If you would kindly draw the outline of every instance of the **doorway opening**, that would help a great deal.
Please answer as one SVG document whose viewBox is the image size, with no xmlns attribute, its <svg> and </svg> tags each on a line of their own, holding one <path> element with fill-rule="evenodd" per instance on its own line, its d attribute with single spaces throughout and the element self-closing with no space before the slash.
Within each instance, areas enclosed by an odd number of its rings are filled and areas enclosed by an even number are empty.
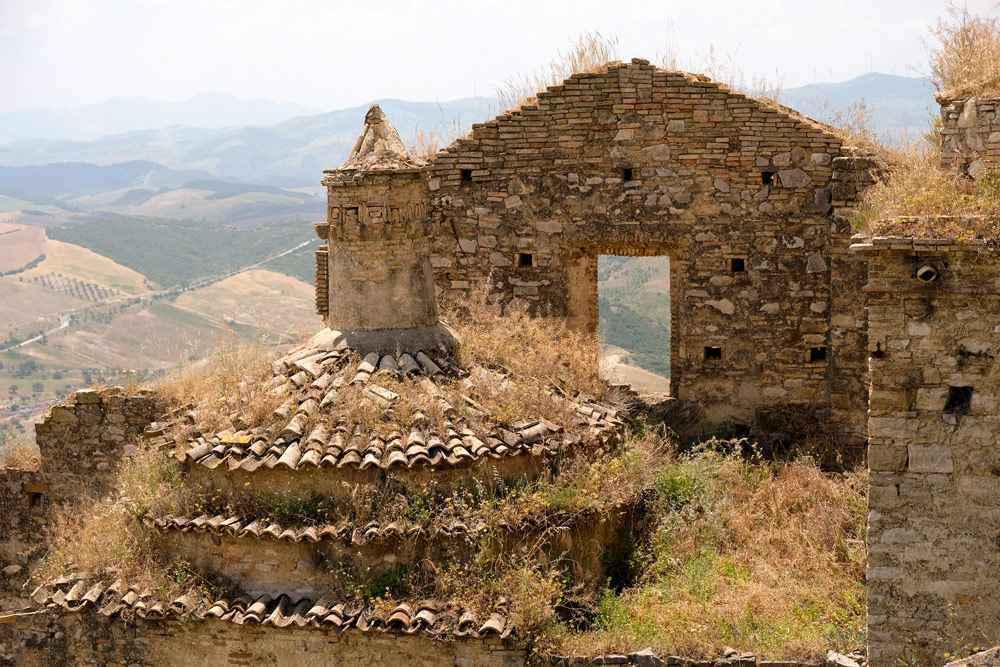
<svg viewBox="0 0 1000 667">
<path fill-rule="evenodd" d="M 599 255 L 597 259 L 598 327 L 600 342 L 601 373 L 612 384 L 628 386 L 640 393 L 670 394 L 670 348 L 671 334 L 670 259 L 667 255 L 645 256 Z"/>
</svg>

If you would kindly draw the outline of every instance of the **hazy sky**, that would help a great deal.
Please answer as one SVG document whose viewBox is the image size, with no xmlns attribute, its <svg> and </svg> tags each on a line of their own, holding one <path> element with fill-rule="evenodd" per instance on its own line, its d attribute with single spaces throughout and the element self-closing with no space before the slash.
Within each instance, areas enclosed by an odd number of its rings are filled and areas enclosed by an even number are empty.
<svg viewBox="0 0 1000 667">
<path fill-rule="evenodd" d="M 75 106 L 119 96 L 142 96 L 179 102 L 199 92 L 222 91 L 245 98 L 262 97 L 325 109 L 346 107 L 385 97 L 433 101 L 493 93 L 506 78 L 542 65 L 584 30 L 618 36 L 623 57 L 656 57 L 671 40 L 682 61 L 695 70 L 710 46 L 736 60 L 748 76 L 783 77 L 786 88 L 816 81 L 840 81 L 874 70 L 911 76 L 908 66 L 926 66 L 921 38 L 944 7 L 944 0 L 569 0 L 356 0 L 0 0 L 0 110 Z M 998 0 L 968 0 L 969 9 L 986 13 Z"/>
</svg>

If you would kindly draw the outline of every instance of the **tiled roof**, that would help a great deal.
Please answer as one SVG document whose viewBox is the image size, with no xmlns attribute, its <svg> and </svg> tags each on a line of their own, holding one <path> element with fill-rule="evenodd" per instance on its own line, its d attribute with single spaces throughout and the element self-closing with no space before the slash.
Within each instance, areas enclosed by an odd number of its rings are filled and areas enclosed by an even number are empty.
<svg viewBox="0 0 1000 667">
<path fill-rule="evenodd" d="M 381 539 L 394 538 L 409 539 L 482 533 L 490 527 L 484 522 L 480 521 L 471 525 L 455 518 L 426 527 L 414 522 L 401 519 L 383 524 L 373 521 L 360 526 L 346 519 L 337 522 L 319 523 L 312 525 L 289 525 L 259 518 L 247 519 L 231 516 L 201 514 L 196 517 L 185 517 L 166 516 L 148 520 L 152 525 L 162 531 L 205 533 L 243 538 L 269 538 L 280 541 L 301 542 L 318 542 L 325 539 L 343 540 L 358 545 Z M 532 529 L 536 523 L 527 518 L 514 525 L 501 521 L 498 527 L 503 530 Z"/>
<path fill-rule="evenodd" d="M 422 466 L 455 467 L 487 457 L 496 459 L 524 454 L 552 455 L 564 445 L 578 442 L 585 433 L 598 443 L 617 436 L 624 424 L 623 413 L 595 403 L 567 398 L 575 418 L 570 430 L 543 418 L 526 419 L 504 426 L 494 426 L 489 432 L 475 431 L 437 389 L 437 382 L 458 380 L 470 374 L 448 356 L 432 357 L 422 351 L 392 355 L 367 354 L 355 371 L 348 372 L 349 353 L 345 348 L 333 351 L 304 347 L 274 362 L 274 375 L 265 385 L 266 390 L 289 397 L 273 414 L 280 424 L 201 435 L 175 445 L 170 453 L 181 462 L 190 461 L 210 469 L 219 468 L 251 472 L 261 469 L 353 468 L 406 469 Z M 379 384 L 379 377 L 401 378 L 421 375 L 424 381 L 413 388 L 437 399 L 445 419 L 442 425 L 431 425 L 426 415 L 416 409 L 409 415 L 407 431 L 348 432 L 344 426 L 329 427 L 338 422 L 337 396 L 346 385 L 361 386 L 366 400 L 389 405 L 398 398 L 395 393 Z M 463 395 L 464 407 L 477 413 L 485 410 L 472 399 Z M 184 417 L 198 428 L 201 416 L 194 410 Z M 168 448 L 172 442 L 164 436 L 160 441 Z M 161 430 L 158 425 L 150 433 L 157 436 Z"/>
<path fill-rule="evenodd" d="M 495 613 L 486 618 L 458 609 L 447 603 L 431 600 L 398 603 L 393 608 L 377 608 L 371 605 L 341 604 L 326 596 L 316 600 L 266 595 L 211 599 L 192 594 L 185 595 L 167 603 L 155 600 L 150 593 L 123 587 L 117 582 L 109 586 L 79 576 L 62 578 L 36 590 L 33 596 L 37 603 L 48 608 L 74 612 L 93 611 L 108 617 L 139 618 L 153 620 L 190 615 L 200 619 L 218 619 L 241 625 L 248 624 L 326 628 L 339 631 L 354 630 L 364 632 L 379 631 L 412 634 L 417 632 L 464 637 L 508 637 L 513 629 L 502 614 Z"/>
</svg>

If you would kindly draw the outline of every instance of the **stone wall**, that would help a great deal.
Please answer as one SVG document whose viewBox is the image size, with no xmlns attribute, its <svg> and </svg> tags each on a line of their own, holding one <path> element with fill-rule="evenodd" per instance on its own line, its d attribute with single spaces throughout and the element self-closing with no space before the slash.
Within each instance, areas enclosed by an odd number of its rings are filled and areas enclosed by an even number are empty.
<svg viewBox="0 0 1000 667">
<path fill-rule="evenodd" d="M 967 174 L 977 179 L 988 170 L 1000 168 L 1000 98 L 974 98 L 943 101 L 941 108 L 941 126 L 940 130 L 942 157 L 942 165 L 960 174 Z"/>
<path fill-rule="evenodd" d="M 879 239 L 855 247 L 868 258 L 869 282 L 865 288 L 869 313 L 870 393 L 869 426 L 870 508 L 868 532 L 868 624 L 869 658 L 873 667 L 901 664 L 943 664 L 943 652 L 1000 643 L 1000 483 L 1000 450 L 995 446 L 1000 430 L 997 402 L 1000 397 L 1000 374 L 994 360 L 1000 345 L 1000 262 L 980 244 L 908 239 Z"/>
<path fill-rule="evenodd" d="M 846 218 L 861 189 L 871 181 L 865 161 L 854 158 L 827 128 L 785 109 L 768 106 L 697 76 L 657 70 L 644 61 L 637 60 L 596 73 L 575 75 L 539 95 L 538 102 L 474 127 L 472 133 L 436 155 L 427 175 L 433 219 L 441 224 L 431 252 L 441 296 L 460 300 L 489 282 L 489 301 L 503 309 L 522 307 L 566 318 L 577 327 L 597 328 L 597 255 L 670 255 L 672 316 L 671 377 L 675 395 L 701 404 L 711 419 L 748 422 L 760 405 L 811 404 L 843 437 L 862 442 L 865 428 L 863 310 L 857 295 L 864 278 L 864 259 L 848 255 L 851 231 Z"/>
<path fill-rule="evenodd" d="M 317 225 L 317 232 L 334 252 L 328 252 L 328 281 L 327 322 L 330 328 L 340 330 L 381 329 L 400 329 L 432 326 L 438 321 L 429 252 L 430 225 L 427 219 L 426 186 L 421 173 L 411 171 L 357 174 L 350 180 L 336 172 L 329 172 L 323 182 L 328 188 L 328 223 Z"/>
<path fill-rule="evenodd" d="M 84 494 L 101 495 L 113 486 L 118 463 L 129 451 L 131 444 L 162 411 L 162 407 L 152 396 L 142 393 L 129 395 L 119 387 L 100 390 L 81 390 L 61 404 L 53 406 L 36 426 L 36 438 L 42 462 L 36 471 L 0 470 L 0 609 L 6 609 L 24 594 L 23 587 L 35 561 L 42 554 L 46 529 L 60 507 Z"/>
<path fill-rule="evenodd" d="M 442 641 L 421 633 L 413 635 L 375 631 L 364 633 L 356 631 L 339 632 L 315 628 L 238 625 L 222 621 L 137 621 L 129 624 L 92 614 L 66 614 L 52 618 L 48 614 L 0 625 L 0 667 L 57 667 L 73 665 L 128 665 L 134 667 L 190 667 L 196 665 L 271 665 L 275 667 L 323 667 L 335 665 L 417 665 L 425 667 L 515 667 L 525 664 L 526 651 L 499 638 L 482 639 L 460 638 L 453 641 Z"/>
</svg>

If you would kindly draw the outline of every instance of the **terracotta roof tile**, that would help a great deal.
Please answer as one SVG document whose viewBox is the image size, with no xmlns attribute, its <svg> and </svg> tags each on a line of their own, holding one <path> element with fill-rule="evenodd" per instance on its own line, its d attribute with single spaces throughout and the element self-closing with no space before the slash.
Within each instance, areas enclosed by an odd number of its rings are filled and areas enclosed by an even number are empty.
<svg viewBox="0 0 1000 667">
<path fill-rule="evenodd" d="M 555 388 L 554 393 L 570 402 L 576 423 L 559 425 L 545 419 L 523 420 L 506 428 L 496 426 L 489 432 L 474 432 L 444 398 L 434 381 L 466 377 L 470 373 L 447 356 L 432 358 L 423 351 L 393 355 L 367 354 L 350 379 L 345 376 L 350 351 L 345 349 L 332 351 L 304 348 L 291 353 L 273 363 L 274 376 L 263 385 L 277 396 L 288 395 L 288 399 L 274 411 L 274 419 L 281 425 L 276 438 L 268 436 L 268 426 L 242 431 L 230 429 L 214 434 L 204 434 L 182 443 L 174 442 L 171 454 L 178 460 L 214 469 L 225 463 L 226 470 L 252 472 L 262 468 L 296 470 L 304 468 L 411 469 L 415 467 L 460 466 L 484 457 L 497 458 L 527 454 L 543 456 L 556 454 L 564 445 L 573 443 L 581 429 L 599 442 L 619 437 L 624 427 L 624 413 L 595 403 L 570 399 Z M 446 421 L 438 426 L 431 426 L 425 414 L 415 409 L 410 416 L 411 429 L 402 433 L 350 433 L 334 427 L 337 391 L 347 381 L 362 385 L 365 397 L 386 405 L 394 403 L 399 396 L 372 379 L 383 375 L 423 375 L 421 389 L 438 398 Z M 182 419 L 197 426 L 202 417 L 195 411 L 188 411 Z M 463 401 L 473 409 L 488 414 L 474 399 L 463 396 Z M 162 447 L 170 447 L 170 439 L 159 434 L 157 443 Z"/>
<path fill-rule="evenodd" d="M 315 600 L 284 595 L 242 595 L 232 598 L 213 599 L 188 593 L 169 602 L 155 600 L 149 591 L 137 591 L 131 588 L 122 593 L 119 581 L 107 587 L 101 582 L 87 579 L 87 575 L 57 579 L 37 589 L 32 596 L 40 606 L 74 613 L 90 611 L 109 617 L 138 618 L 154 620 L 189 614 L 201 619 L 217 619 L 241 625 L 247 624 L 270 625 L 277 627 L 330 627 L 342 631 L 417 633 L 424 632 L 436 635 L 453 635 L 479 638 L 492 637 L 507 638 L 513 629 L 502 614 L 494 613 L 486 618 L 455 608 L 449 603 L 434 600 L 404 601 L 391 608 L 379 608 L 372 606 L 346 606 L 327 595 Z"/>
</svg>

